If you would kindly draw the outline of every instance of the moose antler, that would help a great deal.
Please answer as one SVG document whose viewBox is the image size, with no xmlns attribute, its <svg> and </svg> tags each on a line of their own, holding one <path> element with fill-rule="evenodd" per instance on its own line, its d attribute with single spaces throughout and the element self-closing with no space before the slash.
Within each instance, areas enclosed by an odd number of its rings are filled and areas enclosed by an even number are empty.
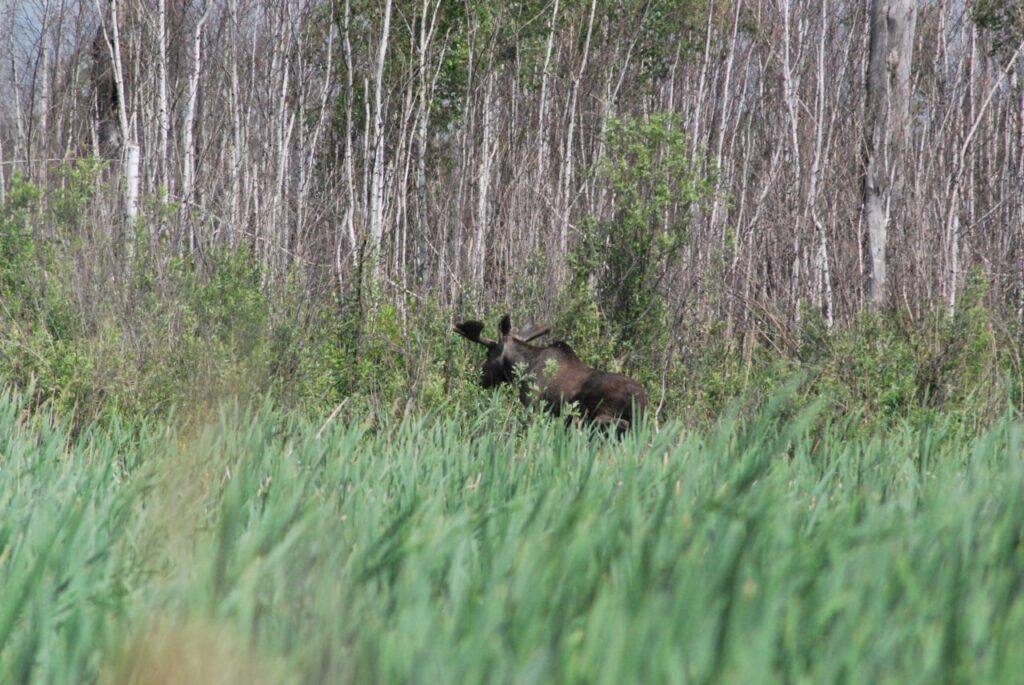
<svg viewBox="0 0 1024 685">
<path fill-rule="evenodd" d="M 469 340 L 487 347 L 492 347 L 496 345 L 496 341 L 481 337 L 480 334 L 484 328 L 484 324 L 479 321 L 472 320 L 459 323 L 453 324 L 453 330 L 460 335 Z"/>
<path fill-rule="evenodd" d="M 533 340 L 549 333 L 551 329 L 551 325 L 545 325 L 536 327 L 531 320 L 524 326 L 522 330 L 517 331 L 513 336 L 516 341 L 524 343 L 528 343 Z"/>
</svg>

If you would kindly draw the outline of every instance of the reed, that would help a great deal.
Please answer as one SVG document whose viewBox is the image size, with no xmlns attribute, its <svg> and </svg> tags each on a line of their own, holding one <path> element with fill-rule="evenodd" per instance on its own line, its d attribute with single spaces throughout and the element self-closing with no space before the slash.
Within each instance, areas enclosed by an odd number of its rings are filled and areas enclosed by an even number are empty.
<svg viewBox="0 0 1024 685">
<path fill-rule="evenodd" d="M 250 412 L 228 404 L 206 424 L 183 429 L 173 422 L 85 427 L 71 435 L 61 419 L 28 407 L 25 397 L 7 391 L 0 403 L 0 682 L 216 682 L 503 683 L 1017 682 L 1024 669 L 1024 462 L 1024 425 L 1010 413 L 970 440 L 944 422 L 865 436 L 779 397 L 752 419 L 725 418 L 708 432 L 642 425 L 621 440 L 570 429 L 541 417 L 519 426 L 498 401 L 474 415 L 322 422 L 296 417 L 267 405 Z"/>
</svg>

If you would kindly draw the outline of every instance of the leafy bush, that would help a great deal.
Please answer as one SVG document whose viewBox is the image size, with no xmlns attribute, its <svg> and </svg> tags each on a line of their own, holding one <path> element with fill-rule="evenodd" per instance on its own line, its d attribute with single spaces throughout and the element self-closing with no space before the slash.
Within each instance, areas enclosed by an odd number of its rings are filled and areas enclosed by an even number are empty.
<svg viewBox="0 0 1024 685">
<path fill-rule="evenodd" d="M 202 268 L 165 252 L 166 247 L 143 240 L 127 274 L 110 271 L 111 236 L 96 236 L 88 222 L 102 163 L 85 160 L 63 170 L 63 187 L 44 200 L 38 189 L 16 175 L 0 209 L 0 300 L 4 304 L 0 334 L 0 378 L 33 389 L 37 402 L 51 397 L 61 411 L 76 413 L 82 423 L 100 414 L 142 415 L 163 413 L 171 406 L 189 407 L 199 413 L 214 400 L 227 396 L 258 398 L 273 388 L 280 359 L 287 357 L 287 326 L 272 323 L 271 300 L 262 292 L 261 270 L 247 248 L 210 253 Z"/>
<path fill-rule="evenodd" d="M 32 287 L 36 278 L 35 243 L 33 239 L 31 219 L 38 210 L 41 191 L 25 179 L 21 173 L 15 173 L 12 178 L 3 202 L 0 206 L 0 298 L 8 309 L 8 315 L 18 319 L 23 306 L 37 299 Z"/>
<path fill-rule="evenodd" d="M 451 329 L 452 316 L 430 301 L 412 300 L 396 304 L 372 283 L 362 290 L 349 292 L 336 307 L 322 310 L 317 341 L 306 351 L 300 375 L 305 386 L 300 392 L 308 407 L 316 409 L 344 404 L 353 415 L 366 410 L 404 415 L 414 410 L 448 413 L 482 396 L 476 384 L 479 351 L 454 335 Z"/>
<path fill-rule="evenodd" d="M 652 115 L 645 119 L 611 119 L 605 138 L 606 154 L 597 167 L 614 194 L 615 215 L 609 219 L 592 218 L 582 223 L 582 233 L 570 259 L 573 280 L 568 300 L 571 309 L 596 306 L 607 328 L 607 335 L 614 341 L 616 354 L 636 355 L 664 348 L 666 327 L 662 282 L 670 265 L 688 239 L 691 213 L 712 198 L 715 178 L 702 174 L 703 160 L 693 158 L 688 140 L 677 117 L 666 115 Z"/>
</svg>

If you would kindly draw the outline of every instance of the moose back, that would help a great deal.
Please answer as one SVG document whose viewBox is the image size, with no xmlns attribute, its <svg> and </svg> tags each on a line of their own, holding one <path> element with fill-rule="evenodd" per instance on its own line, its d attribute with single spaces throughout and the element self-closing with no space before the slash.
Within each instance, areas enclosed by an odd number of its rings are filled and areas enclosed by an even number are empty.
<svg viewBox="0 0 1024 685">
<path fill-rule="evenodd" d="M 486 348 L 486 357 L 481 367 L 481 384 L 485 389 L 520 379 L 520 400 L 528 407 L 535 398 L 541 400 L 547 409 L 558 415 L 566 403 L 577 403 L 585 421 L 615 429 L 620 433 L 630 428 L 648 403 L 643 385 L 624 375 L 597 370 L 583 363 L 568 344 L 559 342 L 544 346 L 531 346 L 530 342 L 550 331 L 548 326 L 513 332 L 509 315 L 505 315 L 498 324 L 499 337 L 496 341 L 481 336 L 485 324 L 472 320 L 454 324 L 453 330 L 461 336 Z"/>
</svg>

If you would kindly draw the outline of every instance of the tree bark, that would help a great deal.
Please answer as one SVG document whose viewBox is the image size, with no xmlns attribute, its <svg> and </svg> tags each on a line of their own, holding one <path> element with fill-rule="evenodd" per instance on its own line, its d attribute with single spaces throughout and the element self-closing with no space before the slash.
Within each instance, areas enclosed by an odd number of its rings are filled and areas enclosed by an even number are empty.
<svg viewBox="0 0 1024 685">
<path fill-rule="evenodd" d="M 110 54 L 116 101 L 116 110 L 121 138 L 124 175 L 124 192 L 125 214 L 130 225 L 136 220 L 138 210 L 139 173 L 140 153 L 137 141 L 132 135 L 127 108 L 120 31 L 119 0 L 110 0 L 109 5 L 110 31 L 107 32 L 105 25 L 101 22 L 101 28 L 103 39 L 107 44 Z"/>
<path fill-rule="evenodd" d="M 190 207 L 195 204 L 196 184 L 196 154 L 194 133 L 200 80 L 202 71 L 202 33 L 208 11 L 204 11 L 196 24 L 193 34 L 193 63 L 189 83 L 188 100 L 182 130 L 183 128 L 182 205 L 182 216 L 188 232 L 186 241 L 188 252 L 192 252 L 198 247 L 194 223 L 190 218 Z"/>
<path fill-rule="evenodd" d="M 369 223 L 370 245 L 373 272 L 377 274 L 380 263 L 380 251 L 382 243 L 384 216 L 383 206 L 384 202 L 384 187 L 386 167 L 385 154 L 383 89 L 384 85 L 384 70 L 389 39 L 392 7 L 392 0 L 385 0 L 382 19 L 382 26 L 373 76 L 373 139 L 372 143 L 373 159 L 370 194 Z"/>
<path fill-rule="evenodd" d="M 494 107 L 493 94 L 495 76 L 491 74 L 485 78 L 481 130 L 480 159 L 477 176 L 477 201 L 473 242 L 470 264 L 470 281 L 479 295 L 483 291 L 484 280 L 487 234 L 490 222 L 490 199 L 491 165 L 494 153 L 493 128 Z"/>
<path fill-rule="evenodd" d="M 910 73 L 916 16 L 916 0 L 872 0 L 870 17 L 869 60 L 866 81 L 867 94 L 864 143 L 865 161 L 862 213 L 867 229 L 868 248 L 870 253 L 867 298 L 870 307 L 880 306 L 885 298 L 887 282 L 887 252 L 888 232 L 902 184 L 901 157 L 909 133 Z"/>
<path fill-rule="evenodd" d="M 159 169 L 159 181 L 166 193 L 170 193 L 170 177 L 168 159 L 169 155 L 170 111 L 168 89 L 167 21 L 167 0 L 158 0 L 157 12 L 158 16 L 158 52 L 157 56 L 158 72 L 158 114 L 159 138 L 157 154 Z"/>
</svg>

